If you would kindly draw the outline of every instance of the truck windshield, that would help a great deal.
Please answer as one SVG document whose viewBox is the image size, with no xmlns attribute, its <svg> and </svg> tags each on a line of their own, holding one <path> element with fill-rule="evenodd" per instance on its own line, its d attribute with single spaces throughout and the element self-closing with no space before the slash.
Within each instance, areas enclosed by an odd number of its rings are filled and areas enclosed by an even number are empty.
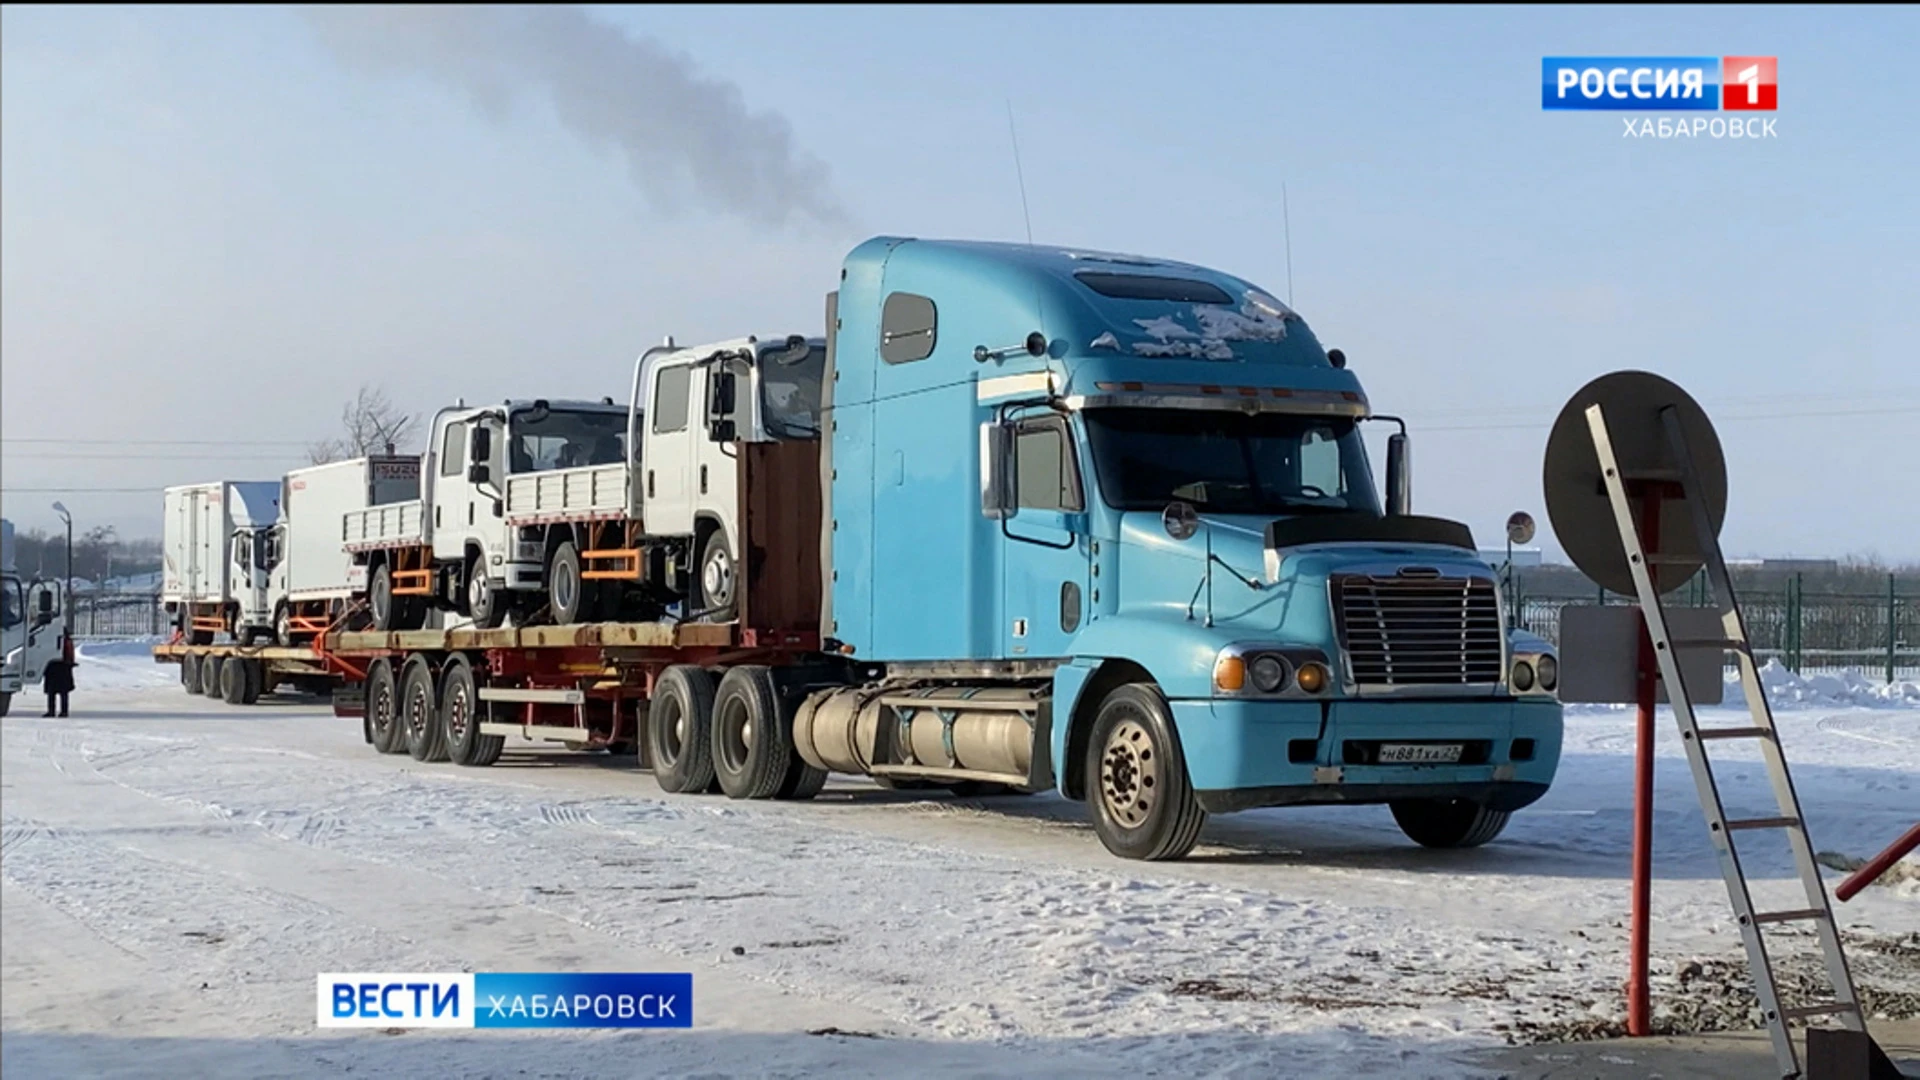
<svg viewBox="0 0 1920 1080">
<path fill-rule="evenodd" d="M 1116 509 L 1161 511 L 1170 501 L 1185 500 L 1204 512 L 1273 515 L 1358 511 L 1381 513 L 1360 434 L 1353 419 L 1278 413 L 1241 413 L 1150 408 L 1099 408 L 1083 412 L 1104 500 Z"/>
<path fill-rule="evenodd" d="M 778 439 L 810 439 L 819 437 L 819 417 L 821 406 L 821 385 L 825 359 L 825 348 L 814 346 L 804 353 L 772 351 L 763 354 L 760 365 L 760 377 L 763 400 L 763 421 L 769 434 Z"/>
<path fill-rule="evenodd" d="M 530 409 L 514 412 L 510 420 L 509 471 L 516 474 L 588 466 L 621 464 L 624 460 L 627 419 L 625 412 L 577 411 L 555 409 L 537 410 Z"/>
</svg>

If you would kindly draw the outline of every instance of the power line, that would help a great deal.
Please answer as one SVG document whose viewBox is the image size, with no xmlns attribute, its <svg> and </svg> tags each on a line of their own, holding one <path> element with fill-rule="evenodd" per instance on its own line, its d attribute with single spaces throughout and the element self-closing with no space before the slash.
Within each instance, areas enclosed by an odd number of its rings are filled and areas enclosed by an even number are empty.
<svg viewBox="0 0 1920 1080">
<path fill-rule="evenodd" d="M 56 437 L 8 437 L 0 438 L 0 442 L 13 443 L 84 445 L 144 445 L 167 446 L 271 446 L 304 447 L 310 444 L 306 441 L 286 440 L 213 440 L 125 438 L 99 439 Z"/>
</svg>

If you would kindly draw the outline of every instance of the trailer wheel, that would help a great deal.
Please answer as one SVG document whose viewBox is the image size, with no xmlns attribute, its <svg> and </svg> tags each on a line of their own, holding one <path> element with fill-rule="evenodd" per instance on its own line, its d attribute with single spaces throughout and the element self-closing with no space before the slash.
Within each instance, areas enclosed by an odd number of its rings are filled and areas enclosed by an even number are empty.
<svg viewBox="0 0 1920 1080">
<path fill-rule="evenodd" d="M 505 613 L 505 606 L 498 592 L 486 576 L 486 565 L 483 555 L 476 553 L 468 564 L 465 582 L 465 599 L 467 611 L 477 629 L 492 629 L 500 625 Z"/>
<path fill-rule="evenodd" d="M 241 658 L 231 658 L 222 664 L 219 680 L 221 700 L 230 705 L 241 705 L 245 703 L 247 685 L 249 680 L 246 671 L 246 661 Z"/>
<path fill-rule="evenodd" d="M 404 732 L 398 721 L 398 688 L 392 665 L 387 658 L 379 658 L 369 666 L 366 687 L 366 706 L 368 725 L 373 747 L 380 754 L 398 753 L 405 748 Z"/>
<path fill-rule="evenodd" d="M 225 658 L 215 654 L 209 654 L 203 657 L 200 667 L 201 691 L 206 697 L 217 698 L 221 696 L 221 677 L 226 664 Z"/>
<path fill-rule="evenodd" d="M 7 716 L 10 710 L 12 699 L 14 695 L 13 692 L 0 692 L 0 718 Z"/>
<path fill-rule="evenodd" d="M 723 528 L 714 528 L 708 535 L 702 547 L 698 575 L 698 606 L 705 611 L 704 621 L 719 623 L 729 622 L 735 617 L 737 589 L 737 568 Z"/>
<path fill-rule="evenodd" d="M 246 687 L 242 704 L 251 706 L 257 704 L 265 692 L 266 674 L 265 662 L 257 659 L 248 659 L 242 664 L 246 677 Z"/>
<path fill-rule="evenodd" d="M 669 666 L 661 673 L 649 705 L 647 738 L 655 777 L 664 790 L 677 793 L 706 792 L 716 779 L 710 742 L 711 722 L 715 693 L 713 677 L 701 668 L 685 664 Z"/>
<path fill-rule="evenodd" d="M 183 687 L 187 693 L 197 695 L 201 693 L 202 665 L 198 656 L 188 652 L 181 658 L 181 680 Z"/>
<path fill-rule="evenodd" d="M 484 767 L 497 762 L 504 745 L 503 736 L 481 734 L 479 726 L 487 707 L 477 698 L 477 689 L 470 662 L 463 656 L 455 656 L 448 664 L 442 677 L 440 711 L 447 757 L 461 766 Z"/>
<path fill-rule="evenodd" d="M 1085 761 L 1086 790 L 1095 830 L 1109 851 L 1123 858 L 1159 861 L 1182 858 L 1194 847 L 1206 817 L 1192 790 L 1168 703 L 1156 687 L 1142 682 L 1118 686 L 1099 707 Z"/>
<path fill-rule="evenodd" d="M 383 562 L 374 569 L 368 592 L 368 604 L 375 629 L 385 632 L 399 629 L 396 617 L 398 613 L 396 601 L 392 591 L 392 579 L 389 565 Z"/>
<path fill-rule="evenodd" d="M 786 781 L 793 756 L 791 714 L 784 708 L 769 667 L 758 665 L 743 665 L 729 669 L 721 679 L 715 696 L 710 742 L 715 772 L 723 791 L 733 799 L 767 799 L 777 794 Z"/>
<path fill-rule="evenodd" d="M 417 654 L 407 660 L 403 672 L 399 702 L 399 714 L 407 751 L 415 760 L 425 762 L 446 760 L 443 725 L 440 720 L 431 668 L 424 658 Z"/>
<path fill-rule="evenodd" d="M 802 801 L 811 800 L 819 794 L 828 778 L 828 772 L 811 765 L 796 750 L 791 756 L 788 772 L 774 798 L 787 801 Z"/>
<path fill-rule="evenodd" d="M 559 625 L 577 624 L 582 613 L 589 608 L 588 585 L 581 577 L 581 564 L 577 549 L 572 540 L 562 541 L 552 552 L 547 572 L 549 603 L 554 622 Z"/>
<path fill-rule="evenodd" d="M 1423 846 L 1433 848 L 1464 848 L 1480 846 L 1497 837 L 1507 824 L 1511 812 L 1492 810 L 1481 804 L 1461 799 L 1416 799 L 1392 801 L 1389 806 L 1395 820 L 1406 836 Z"/>
</svg>

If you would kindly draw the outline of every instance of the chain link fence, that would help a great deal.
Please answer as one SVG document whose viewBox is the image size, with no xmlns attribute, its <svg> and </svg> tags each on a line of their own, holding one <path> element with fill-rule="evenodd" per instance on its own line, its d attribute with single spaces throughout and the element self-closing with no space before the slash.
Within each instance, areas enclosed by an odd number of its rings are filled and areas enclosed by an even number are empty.
<svg viewBox="0 0 1920 1080">
<path fill-rule="evenodd" d="M 1920 594 L 1901 594 L 1890 576 L 1886 591 L 1873 595 L 1858 593 L 1804 593 L 1796 577 L 1779 590 L 1742 592 L 1738 601 L 1756 659 L 1763 664 L 1774 659 L 1797 674 L 1836 673 L 1850 668 L 1888 681 L 1920 679 Z M 1557 643 L 1561 608 L 1581 604 L 1634 604 L 1629 598 L 1599 592 L 1585 599 L 1521 595 L 1513 605 L 1519 626 Z M 1709 596 L 1698 578 L 1666 597 L 1673 606 L 1706 606 Z"/>
</svg>

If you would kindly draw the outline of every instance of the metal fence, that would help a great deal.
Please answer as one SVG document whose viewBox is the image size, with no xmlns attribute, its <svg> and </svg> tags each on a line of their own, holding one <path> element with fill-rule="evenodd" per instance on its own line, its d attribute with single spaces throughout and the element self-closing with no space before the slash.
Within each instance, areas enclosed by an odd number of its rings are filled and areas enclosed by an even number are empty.
<svg viewBox="0 0 1920 1080">
<path fill-rule="evenodd" d="M 171 623 L 157 593 L 78 593 L 73 599 L 73 637 L 82 640 L 109 640 L 158 636 L 170 633 Z"/>
<path fill-rule="evenodd" d="M 1891 586 L 1881 594 L 1806 594 L 1794 578 L 1781 590 L 1743 592 L 1738 599 L 1756 658 L 1763 664 L 1772 658 L 1796 673 L 1813 674 L 1855 669 L 1890 681 L 1920 678 L 1920 595 L 1902 595 Z M 1580 599 L 1521 596 L 1513 606 L 1520 626 L 1557 643 L 1560 611 L 1565 606 L 1596 603 L 1631 604 L 1631 599 L 1607 594 Z M 1667 597 L 1674 606 L 1705 606 L 1709 596 L 1696 580 Z"/>
</svg>

